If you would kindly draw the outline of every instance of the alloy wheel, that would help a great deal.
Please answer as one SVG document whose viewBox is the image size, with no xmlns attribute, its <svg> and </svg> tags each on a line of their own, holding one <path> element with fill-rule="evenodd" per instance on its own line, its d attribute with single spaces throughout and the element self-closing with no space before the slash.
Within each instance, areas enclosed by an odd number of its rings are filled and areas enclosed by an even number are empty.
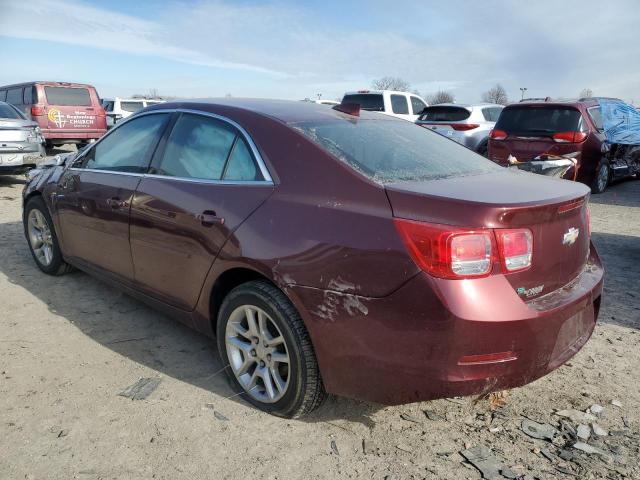
<svg viewBox="0 0 640 480">
<path fill-rule="evenodd" d="M 284 338 L 279 328 L 270 316 L 263 310 L 253 305 L 243 305 L 236 308 L 231 314 L 227 323 L 225 334 L 225 343 L 230 367 L 237 380 L 243 388 L 253 399 L 265 403 L 274 403 L 281 399 L 287 391 L 290 381 L 290 358 Z"/>
<path fill-rule="evenodd" d="M 43 213 L 37 209 L 33 209 L 29 212 L 28 219 L 28 230 L 29 242 L 37 260 L 42 265 L 46 267 L 50 265 L 53 260 L 53 241 L 51 229 Z"/>
</svg>

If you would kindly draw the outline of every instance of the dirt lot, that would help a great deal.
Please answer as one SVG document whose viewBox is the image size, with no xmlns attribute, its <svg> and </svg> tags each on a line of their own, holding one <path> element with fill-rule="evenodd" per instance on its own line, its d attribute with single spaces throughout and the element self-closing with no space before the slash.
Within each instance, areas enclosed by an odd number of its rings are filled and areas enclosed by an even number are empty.
<svg viewBox="0 0 640 480">
<path fill-rule="evenodd" d="M 341 398 L 329 400 L 315 415 L 302 421 L 282 420 L 259 412 L 235 396 L 224 379 L 214 343 L 81 272 L 53 279 L 40 273 L 31 258 L 22 233 L 20 196 L 24 181 L 17 177 L 0 177 L 0 470 L 0 479 L 143 479 L 265 478 L 478 479 L 482 476 L 459 452 L 469 447 L 488 446 L 495 460 L 504 469 L 493 478 L 640 478 L 640 280 L 640 181 L 626 181 L 592 199 L 592 231 L 608 271 L 600 320 L 592 340 L 570 363 L 531 385 L 511 391 L 505 404 L 492 413 L 489 400 L 450 399 L 396 407 L 383 407 Z M 521 429 L 521 421 L 526 418 L 561 428 L 556 410 L 575 409 L 583 412 L 595 403 L 605 407 L 595 418 L 568 419 L 564 437 L 558 432 L 553 442 L 528 437 Z M 571 447 L 572 426 L 594 422 L 610 432 L 608 436 L 591 436 L 587 442 L 603 451 L 589 454 Z M 117 394 L 143 377 L 160 378 L 160 385 L 144 400 L 132 400 Z"/>
</svg>

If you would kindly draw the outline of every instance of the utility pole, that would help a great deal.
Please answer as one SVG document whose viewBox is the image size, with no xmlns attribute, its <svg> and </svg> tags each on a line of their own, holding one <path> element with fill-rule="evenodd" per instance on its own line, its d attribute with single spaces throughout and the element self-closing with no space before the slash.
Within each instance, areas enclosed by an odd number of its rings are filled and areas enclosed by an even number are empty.
<svg viewBox="0 0 640 480">
<path fill-rule="evenodd" d="M 524 94 L 526 90 L 527 92 L 527 88 L 525 87 L 520 87 L 521 93 L 522 91 L 521 100 L 525 99 L 524 98 Z"/>
</svg>

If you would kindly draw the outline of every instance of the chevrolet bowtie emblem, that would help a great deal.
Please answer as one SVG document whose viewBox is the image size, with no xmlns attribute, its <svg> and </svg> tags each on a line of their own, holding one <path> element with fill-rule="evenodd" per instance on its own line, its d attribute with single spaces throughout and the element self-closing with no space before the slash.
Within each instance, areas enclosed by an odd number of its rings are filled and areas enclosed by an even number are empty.
<svg viewBox="0 0 640 480">
<path fill-rule="evenodd" d="M 563 245 L 570 245 L 574 244 L 579 235 L 579 229 L 572 227 L 563 235 Z"/>
</svg>

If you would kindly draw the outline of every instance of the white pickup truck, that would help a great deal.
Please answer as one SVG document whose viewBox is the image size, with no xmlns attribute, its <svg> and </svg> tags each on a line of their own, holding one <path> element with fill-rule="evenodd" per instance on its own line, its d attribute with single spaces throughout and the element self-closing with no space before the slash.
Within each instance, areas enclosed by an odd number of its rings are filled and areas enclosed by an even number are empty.
<svg viewBox="0 0 640 480">
<path fill-rule="evenodd" d="M 375 111 L 410 121 L 415 122 L 422 110 L 428 106 L 427 102 L 416 94 L 407 92 L 387 90 L 359 90 L 361 91 L 347 92 L 342 99 L 342 103 L 352 103 L 359 104 L 362 110 Z"/>
</svg>

